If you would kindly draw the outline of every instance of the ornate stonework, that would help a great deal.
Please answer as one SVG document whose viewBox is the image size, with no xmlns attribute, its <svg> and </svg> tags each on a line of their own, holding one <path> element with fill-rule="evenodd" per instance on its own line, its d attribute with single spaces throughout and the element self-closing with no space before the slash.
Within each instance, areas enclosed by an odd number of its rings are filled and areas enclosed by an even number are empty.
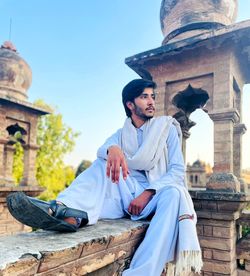
<svg viewBox="0 0 250 276">
<path fill-rule="evenodd" d="M 163 45 L 174 39 L 182 39 L 207 30 L 211 29 L 215 29 L 225 25 L 230 25 L 235 21 L 237 13 L 237 0 L 169 0 L 163 0 L 161 6 L 160 16 L 161 26 L 164 37 Z"/>
</svg>

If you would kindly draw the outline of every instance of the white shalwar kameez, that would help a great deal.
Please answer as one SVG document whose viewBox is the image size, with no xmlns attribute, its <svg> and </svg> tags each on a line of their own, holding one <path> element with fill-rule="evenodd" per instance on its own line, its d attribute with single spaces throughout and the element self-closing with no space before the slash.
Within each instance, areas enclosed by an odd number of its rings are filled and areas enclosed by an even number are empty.
<svg viewBox="0 0 250 276">
<path fill-rule="evenodd" d="M 176 244 L 179 228 L 179 224 L 178 220 L 180 205 L 181 191 L 173 185 L 181 186 L 185 186 L 185 168 L 178 133 L 175 125 L 171 124 L 166 142 L 168 155 L 168 163 L 166 173 L 149 185 L 145 172 L 136 170 L 129 168 L 129 175 L 126 181 L 120 174 L 119 184 L 112 183 L 110 179 L 106 177 L 106 168 L 107 150 L 112 145 L 119 145 L 122 128 L 105 141 L 104 145 L 100 147 L 97 153 L 97 160 L 86 170 L 78 176 L 68 188 L 59 194 L 57 200 L 62 202 L 69 207 L 78 209 L 88 212 L 89 224 L 95 224 L 98 219 L 116 219 L 124 217 L 128 212 L 128 208 L 131 201 L 142 193 L 146 189 L 153 189 L 157 192 L 138 216 L 132 215 L 131 220 L 146 219 L 150 214 L 155 213 L 151 221 L 145 237 L 136 251 L 129 268 L 123 272 L 123 276 L 156 276 L 160 275 L 166 263 L 173 261 L 177 252 Z M 136 129 L 138 146 L 140 147 L 143 142 L 143 137 L 144 125 Z M 195 249 L 193 250 L 200 250 L 198 243 Z"/>
</svg>

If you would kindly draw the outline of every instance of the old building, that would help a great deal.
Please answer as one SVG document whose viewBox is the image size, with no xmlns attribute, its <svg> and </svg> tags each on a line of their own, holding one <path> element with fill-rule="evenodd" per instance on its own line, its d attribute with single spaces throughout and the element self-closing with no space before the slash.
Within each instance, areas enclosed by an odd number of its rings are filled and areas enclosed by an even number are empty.
<svg viewBox="0 0 250 276">
<path fill-rule="evenodd" d="M 35 173 L 35 161 L 38 148 L 36 141 L 37 123 L 39 116 L 47 114 L 47 110 L 37 107 L 28 101 L 27 91 L 31 84 L 32 78 L 32 72 L 29 66 L 23 58 L 18 54 L 14 45 L 10 42 L 5 42 L 0 49 L 0 235 L 11 234 L 22 231 L 30 231 L 30 227 L 25 227 L 19 223 L 9 214 L 6 204 L 6 197 L 10 192 L 17 191 L 24 191 L 29 194 L 34 196 L 39 194 L 42 190 L 37 185 Z M 13 166 L 14 145 L 17 141 L 21 142 L 24 150 L 24 173 L 19 187 L 15 186 L 12 176 Z M 19 134 L 17 139 L 16 133 Z"/>
</svg>

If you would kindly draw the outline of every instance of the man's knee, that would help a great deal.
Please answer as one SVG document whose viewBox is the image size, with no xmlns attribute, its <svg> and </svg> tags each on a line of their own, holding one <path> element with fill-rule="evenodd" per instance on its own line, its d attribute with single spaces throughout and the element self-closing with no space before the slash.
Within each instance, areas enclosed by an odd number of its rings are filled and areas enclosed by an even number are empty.
<svg viewBox="0 0 250 276">
<path fill-rule="evenodd" d="M 161 204 L 161 203 L 169 205 L 171 202 L 178 203 L 179 203 L 180 198 L 180 194 L 179 190 L 174 187 L 167 187 L 160 192 L 159 197 L 159 204 Z"/>
</svg>

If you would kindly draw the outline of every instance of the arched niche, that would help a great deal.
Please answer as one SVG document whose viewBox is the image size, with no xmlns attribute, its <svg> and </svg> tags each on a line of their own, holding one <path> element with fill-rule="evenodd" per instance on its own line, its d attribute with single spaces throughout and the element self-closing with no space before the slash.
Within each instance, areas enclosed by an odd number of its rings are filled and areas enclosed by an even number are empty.
<svg viewBox="0 0 250 276">
<path fill-rule="evenodd" d="M 186 141 L 186 161 L 192 164 L 194 162 L 198 159 L 205 162 L 210 164 L 213 168 L 214 158 L 214 141 L 213 136 L 214 128 L 213 121 L 209 117 L 207 113 L 200 109 L 195 110 L 190 116 L 190 120 L 194 121 L 196 124 L 190 131 L 190 137 Z"/>
</svg>

